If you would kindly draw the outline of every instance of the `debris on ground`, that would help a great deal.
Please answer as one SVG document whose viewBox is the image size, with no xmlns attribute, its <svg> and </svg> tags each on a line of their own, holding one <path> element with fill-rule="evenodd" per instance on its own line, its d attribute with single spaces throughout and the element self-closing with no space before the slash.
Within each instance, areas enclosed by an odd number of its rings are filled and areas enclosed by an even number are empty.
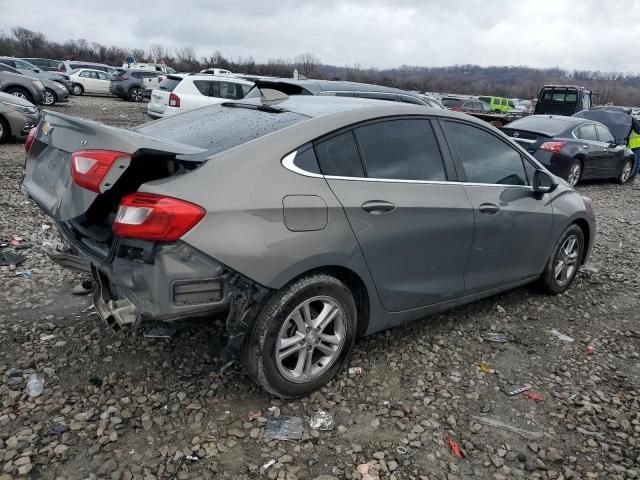
<svg viewBox="0 0 640 480">
<path fill-rule="evenodd" d="M 522 393 L 522 397 L 528 398 L 537 402 L 544 402 L 545 398 L 541 395 L 534 391 L 530 390 Z"/>
<path fill-rule="evenodd" d="M 268 417 L 267 419 L 264 437 L 265 439 L 284 440 L 298 440 L 302 438 L 303 434 L 303 422 L 300 417 L 286 416 L 280 416 L 276 417 Z"/>
<path fill-rule="evenodd" d="M 505 387 L 501 388 L 502 391 L 509 396 L 514 396 L 530 390 L 532 386 L 527 384 L 522 386 L 516 387 Z"/>
<path fill-rule="evenodd" d="M 43 392 L 45 383 L 45 380 L 43 376 L 39 374 L 32 374 L 29 378 L 25 389 L 25 393 L 28 397 L 33 398 L 40 396 Z"/>
<path fill-rule="evenodd" d="M 490 332 L 485 335 L 484 338 L 487 341 L 497 343 L 507 343 L 508 339 L 506 334 L 501 332 Z"/>
<path fill-rule="evenodd" d="M 523 436 L 528 438 L 535 439 L 543 438 L 544 435 L 543 432 L 534 431 L 530 431 L 516 427 L 500 420 L 487 417 L 473 416 L 473 417 L 478 423 L 493 427 L 498 428 L 512 432 Z"/>
<path fill-rule="evenodd" d="M 560 340 L 564 342 L 574 342 L 574 338 L 564 334 L 555 329 L 551 329 L 549 332 Z"/>
<path fill-rule="evenodd" d="M 364 371 L 362 367 L 351 367 L 348 369 L 348 373 L 352 375 L 357 375 L 359 376 L 364 374 Z"/>
<path fill-rule="evenodd" d="M 449 435 L 445 435 L 443 438 L 444 442 L 448 445 L 452 453 L 455 457 L 456 459 L 460 459 L 462 458 L 462 454 L 459 447 L 458 443 Z"/>
<path fill-rule="evenodd" d="M 145 338 L 166 339 L 170 339 L 174 336 L 177 331 L 177 329 L 173 327 L 159 326 L 155 326 L 151 328 L 147 328 L 143 329 L 143 337 Z"/>
<path fill-rule="evenodd" d="M 72 290 L 72 295 L 87 295 L 91 293 L 95 290 L 95 282 L 92 280 L 85 280 L 75 286 Z"/>
<path fill-rule="evenodd" d="M 259 410 L 254 410 L 250 412 L 247 419 L 251 421 L 256 419 L 262 417 L 262 412 Z"/>
<path fill-rule="evenodd" d="M 309 424 L 310 428 L 317 430 L 328 431 L 333 430 L 335 426 L 334 416 L 328 412 L 320 411 L 313 414 L 310 419 Z"/>
<path fill-rule="evenodd" d="M 8 266 L 12 265 L 16 266 L 19 265 L 25 261 L 24 257 L 10 252 L 0 251 L 0 266 Z"/>
<path fill-rule="evenodd" d="M 272 459 L 270 460 L 261 466 L 260 471 L 261 474 L 265 474 L 269 468 L 271 468 L 274 464 L 275 466 L 276 460 L 274 459 Z"/>
<path fill-rule="evenodd" d="M 595 349 L 593 345 L 587 345 L 585 348 L 585 353 L 589 354 L 590 355 L 595 353 Z"/>
</svg>

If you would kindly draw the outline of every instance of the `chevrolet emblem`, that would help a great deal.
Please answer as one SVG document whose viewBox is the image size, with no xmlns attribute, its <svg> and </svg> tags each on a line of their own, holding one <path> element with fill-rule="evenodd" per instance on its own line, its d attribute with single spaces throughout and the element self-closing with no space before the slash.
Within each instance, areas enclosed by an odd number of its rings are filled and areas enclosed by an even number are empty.
<svg viewBox="0 0 640 480">
<path fill-rule="evenodd" d="M 44 122 L 41 129 L 42 133 L 46 136 L 47 136 L 53 131 L 54 127 L 48 122 Z"/>
</svg>

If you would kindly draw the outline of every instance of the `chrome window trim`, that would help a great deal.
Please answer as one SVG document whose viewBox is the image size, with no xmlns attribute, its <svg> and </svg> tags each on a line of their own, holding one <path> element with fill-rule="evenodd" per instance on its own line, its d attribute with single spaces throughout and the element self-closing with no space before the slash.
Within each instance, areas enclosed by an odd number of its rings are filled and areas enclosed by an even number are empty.
<svg viewBox="0 0 640 480">
<path fill-rule="evenodd" d="M 537 142 L 537 140 L 527 139 L 516 137 L 508 137 L 511 139 L 515 141 L 516 142 L 521 142 L 525 143 L 532 144 Z"/>
<path fill-rule="evenodd" d="M 318 174 L 304 170 L 295 165 L 294 161 L 297 154 L 297 149 L 282 158 L 281 163 L 285 168 L 297 174 L 313 178 L 319 178 L 335 180 L 352 181 L 359 181 L 385 183 L 429 184 L 448 185 L 480 186 L 518 188 L 533 190 L 533 186 L 523 185 L 513 185 L 499 184 L 479 183 L 452 181 L 432 181 L 418 180 L 396 179 L 371 178 L 361 177 L 348 177 Z"/>
</svg>

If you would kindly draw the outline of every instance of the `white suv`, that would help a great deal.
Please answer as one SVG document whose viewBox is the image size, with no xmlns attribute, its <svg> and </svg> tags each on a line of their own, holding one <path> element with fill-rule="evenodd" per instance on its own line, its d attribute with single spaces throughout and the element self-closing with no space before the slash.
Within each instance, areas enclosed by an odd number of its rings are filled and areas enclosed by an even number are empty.
<svg viewBox="0 0 640 480">
<path fill-rule="evenodd" d="M 254 87 L 254 83 L 239 78 L 206 74 L 176 74 L 169 75 L 152 91 L 151 98 L 147 108 L 148 115 L 154 119 L 173 115 L 197 108 L 220 103 L 231 100 L 238 100 L 244 98 L 250 90 Z"/>
</svg>

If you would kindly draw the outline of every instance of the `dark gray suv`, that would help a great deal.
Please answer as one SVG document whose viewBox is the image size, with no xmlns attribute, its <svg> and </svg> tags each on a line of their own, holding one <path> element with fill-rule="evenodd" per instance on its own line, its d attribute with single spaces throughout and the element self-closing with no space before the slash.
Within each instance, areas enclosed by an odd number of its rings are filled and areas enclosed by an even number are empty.
<svg viewBox="0 0 640 480">
<path fill-rule="evenodd" d="M 64 264 L 80 265 L 78 256 L 90 262 L 98 286 L 94 299 L 98 312 L 114 329 L 135 329 L 149 321 L 171 321 L 226 312 L 227 344 L 222 364 L 239 357 L 255 381 L 271 393 L 284 397 L 303 396 L 330 381 L 345 363 L 357 335 L 375 332 L 535 281 L 551 294 L 566 291 L 589 256 L 596 232 L 592 204 L 493 127 L 466 115 L 413 105 L 352 98 L 298 96 L 279 101 L 263 93 L 262 100 L 241 100 L 202 108 L 142 126 L 132 132 L 48 111 L 29 143 L 22 189 L 57 223 L 69 249 L 56 257 Z"/>
</svg>

